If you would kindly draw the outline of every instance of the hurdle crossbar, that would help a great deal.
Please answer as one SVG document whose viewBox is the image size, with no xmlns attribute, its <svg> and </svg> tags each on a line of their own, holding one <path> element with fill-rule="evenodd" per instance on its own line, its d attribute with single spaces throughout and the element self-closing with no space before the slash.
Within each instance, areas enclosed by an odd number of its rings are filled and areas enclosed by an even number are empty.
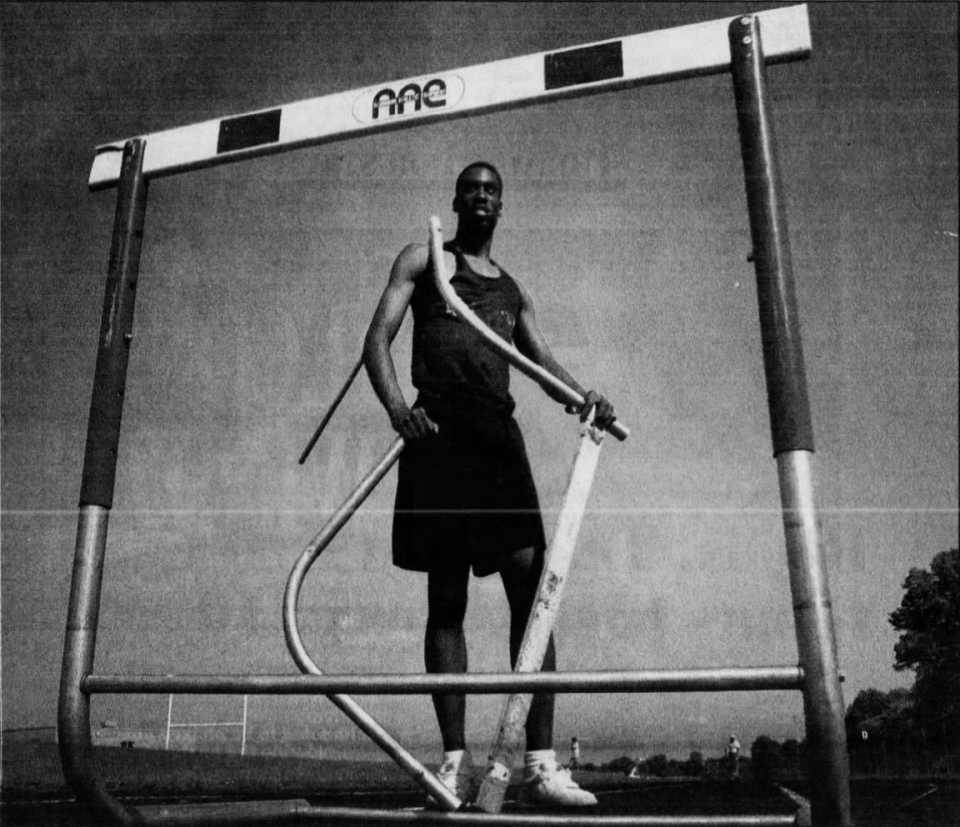
<svg viewBox="0 0 960 827">
<path fill-rule="evenodd" d="M 124 675 L 90 674 L 81 681 L 81 691 L 87 694 L 131 693 L 136 694 L 228 694 L 331 695 L 345 693 L 364 695 L 406 695 L 456 691 L 480 694 L 503 694 L 512 692 L 615 693 L 702 692 L 763 690 L 798 690 L 803 684 L 803 670 L 796 665 L 678 670 L 592 671 L 508 673 L 426 674 L 256 675 Z"/>
<path fill-rule="evenodd" d="M 406 78 L 228 117 L 218 118 L 140 136 L 147 144 L 142 173 L 148 178 L 165 176 L 370 134 L 434 122 L 696 76 L 728 72 L 732 64 L 726 29 L 734 18 L 726 18 Z M 806 4 L 757 13 L 763 26 L 766 62 L 775 63 L 808 58 L 812 48 Z M 120 179 L 121 153 L 127 139 L 97 146 L 88 184 L 93 191 L 114 187 Z"/>
</svg>

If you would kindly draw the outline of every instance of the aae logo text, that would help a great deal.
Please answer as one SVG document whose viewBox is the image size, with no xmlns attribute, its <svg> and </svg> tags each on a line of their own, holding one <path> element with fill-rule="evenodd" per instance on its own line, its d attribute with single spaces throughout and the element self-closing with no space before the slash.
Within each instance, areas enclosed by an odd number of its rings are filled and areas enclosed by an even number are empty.
<svg viewBox="0 0 960 827">
<path fill-rule="evenodd" d="M 458 76 L 449 75 L 426 80 L 405 82 L 401 85 L 381 87 L 367 90 L 358 97 L 353 107 L 353 116 L 362 123 L 380 123 L 401 117 L 443 108 L 448 109 L 456 105 L 462 99 L 464 87 L 463 82 Z"/>
</svg>

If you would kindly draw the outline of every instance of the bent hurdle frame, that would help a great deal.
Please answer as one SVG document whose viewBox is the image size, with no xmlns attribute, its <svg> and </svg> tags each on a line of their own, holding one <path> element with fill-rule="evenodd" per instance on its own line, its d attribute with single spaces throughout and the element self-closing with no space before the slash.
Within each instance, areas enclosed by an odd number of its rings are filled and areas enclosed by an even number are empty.
<svg viewBox="0 0 960 827">
<path fill-rule="evenodd" d="M 334 695 L 346 691 L 362 694 L 427 694 L 439 691 L 482 693 L 549 692 L 668 692 L 798 690 L 803 695 L 811 788 L 811 820 L 814 827 L 849 827 L 851 820 L 843 705 L 832 609 L 814 499 L 812 463 L 813 437 L 794 284 L 765 69 L 768 64 L 808 58 L 811 48 L 806 6 L 800 5 L 476 66 L 323 97 L 272 109 L 142 136 L 98 147 L 88 185 L 94 191 L 116 186 L 118 190 L 84 460 L 75 551 L 59 693 L 58 740 L 64 774 L 80 800 L 91 803 L 116 823 L 176 823 L 177 816 L 151 814 L 124 805 L 107 791 L 93 756 L 90 723 L 90 695 L 97 693 L 170 693 Z M 478 675 L 127 675 L 97 675 L 94 663 L 109 515 L 112 506 L 148 185 L 153 178 L 384 131 L 693 76 L 726 72 L 732 74 L 749 212 L 774 456 L 777 464 L 799 662 L 796 666 L 663 671 Z M 574 824 L 565 816 L 484 815 L 458 812 L 417 813 L 305 806 L 294 815 L 385 823 Z M 694 817 L 588 816 L 577 813 L 576 824 L 793 824 L 793 816 Z"/>
</svg>

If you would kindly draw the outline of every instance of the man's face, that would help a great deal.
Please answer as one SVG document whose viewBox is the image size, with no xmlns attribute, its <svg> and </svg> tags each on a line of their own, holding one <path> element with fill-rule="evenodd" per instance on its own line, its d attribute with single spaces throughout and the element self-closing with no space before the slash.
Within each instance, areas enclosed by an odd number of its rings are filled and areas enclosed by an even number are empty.
<svg viewBox="0 0 960 827">
<path fill-rule="evenodd" d="M 453 205 L 453 211 L 458 215 L 461 222 L 477 225 L 496 226 L 502 210 L 501 191 L 499 180 L 493 171 L 486 167 L 478 166 L 467 169 L 459 179 Z"/>
</svg>

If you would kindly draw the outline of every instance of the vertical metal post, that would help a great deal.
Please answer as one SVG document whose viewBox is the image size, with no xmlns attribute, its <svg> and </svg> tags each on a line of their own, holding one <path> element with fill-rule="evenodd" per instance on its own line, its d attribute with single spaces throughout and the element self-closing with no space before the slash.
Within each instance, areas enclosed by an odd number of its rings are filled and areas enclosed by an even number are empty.
<svg viewBox="0 0 960 827">
<path fill-rule="evenodd" d="M 811 785 L 811 819 L 815 827 L 847 827 L 851 824 L 848 761 L 844 723 L 845 709 L 841 692 L 833 618 L 813 494 L 812 470 L 813 436 L 786 224 L 783 209 L 770 106 L 765 87 L 763 55 L 758 18 L 746 15 L 733 21 L 729 28 L 732 72 L 744 168 L 756 274 L 765 369 L 774 451 L 778 468 L 794 616 L 800 662 L 805 675 L 803 692 Z"/>
<path fill-rule="evenodd" d="M 103 308 L 81 488 L 79 519 L 61 676 L 58 717 L 59 750 L 65 777 L 80 798 L 94 804 L 122 823 L 136 823 L 138 814 L 124 807 L 108 793 L 95 764 L 92 751 L 89 696 L 80 691 L 82 679 L 93 670 L 109 512 L 112 505 L 122 411 L 147 194 L 147 182 L 142 173 L 145 141 L 136 138 L 125 144 Z"/>
</svg>

